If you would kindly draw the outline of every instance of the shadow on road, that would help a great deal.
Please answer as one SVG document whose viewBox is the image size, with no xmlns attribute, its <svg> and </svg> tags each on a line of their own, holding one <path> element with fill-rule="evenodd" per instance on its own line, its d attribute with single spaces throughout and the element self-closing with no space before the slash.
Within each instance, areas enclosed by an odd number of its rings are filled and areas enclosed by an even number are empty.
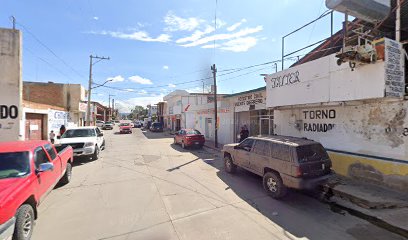
<svg viewBox="0 0 408 240">
<path fill-rule="evenodd" d="M 150 139 L 167 139 L 172 138 L 175 136 L 168 134 L 170 133 L 162 132 L 153 132 L 145 130 L 142 130 L 143 135 L 147 138 Z"/>
</svg>

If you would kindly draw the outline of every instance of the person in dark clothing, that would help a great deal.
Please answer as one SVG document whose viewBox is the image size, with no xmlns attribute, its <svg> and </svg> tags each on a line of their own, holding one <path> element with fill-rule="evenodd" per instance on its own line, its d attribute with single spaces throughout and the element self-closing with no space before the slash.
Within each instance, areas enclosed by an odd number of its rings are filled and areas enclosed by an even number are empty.
<svg viewBox="0 0 408 240">
<path fill-rule="evenodd" d="M 245 125 L 242 127 L 241 126 L 240 136 L 240 140 L 241 142 L 247 138 L 249 137 L 249 132 Z"/>
<path fill-rule="evenodd" d="M 59 131 L 61 137 L 63 134 L 64 134 L 66 130 L 65 125 L 61 125 L 60 130 Z"/>
</svg>

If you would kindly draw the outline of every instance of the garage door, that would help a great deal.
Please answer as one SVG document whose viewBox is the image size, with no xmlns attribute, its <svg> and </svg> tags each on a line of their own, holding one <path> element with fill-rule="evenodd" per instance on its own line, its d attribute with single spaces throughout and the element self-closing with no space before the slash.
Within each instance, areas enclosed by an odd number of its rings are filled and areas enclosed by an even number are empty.
<svg viewBox="0 0 408 240">
<path fill-rule="evenodd" d="M 44 124 L 43 123 L 44 115 L 40 114 L 26 113 L 26 117 L 25 134 L 25 139 L 28 140 L 42 140 L 43 132 L 43 128 Z"/>
</svg>

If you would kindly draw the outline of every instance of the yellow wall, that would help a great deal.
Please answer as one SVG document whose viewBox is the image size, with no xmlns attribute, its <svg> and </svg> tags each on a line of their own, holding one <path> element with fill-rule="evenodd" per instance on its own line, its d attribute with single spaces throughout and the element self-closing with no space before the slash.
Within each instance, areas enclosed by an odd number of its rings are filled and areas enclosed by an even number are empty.
<svg viewBox="0 0 408 240">
<path fill-rule="evenodd" d="M 375 159 L 346 154 L 332 152 L 328 152 L 332 161 L 333 169 L 338 174 L 346 176 L 348 175 L 348 170 L 350 165 L 356 163 L 360 163 L 366 165 L 370 165 L 385 175 L 408 175 L 408 164 L 398 163 L 396 162 L 386 161 Z"/>
</svg>

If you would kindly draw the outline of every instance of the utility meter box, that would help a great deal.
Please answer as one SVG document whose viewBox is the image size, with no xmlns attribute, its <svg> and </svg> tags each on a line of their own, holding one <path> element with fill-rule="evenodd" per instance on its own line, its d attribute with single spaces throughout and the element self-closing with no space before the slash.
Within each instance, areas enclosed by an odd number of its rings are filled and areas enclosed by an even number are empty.
<svg viewBox="0 0 408 240">
<path fill-rule="evenodd" d="M 326 0 L 326 7 L 333 10 L 344 13 L 348 13 L 350 15 L 362 20 L 375 23 L 384 20 L 388 15 L 391 9 L 391 0 Z"/>
</svg>

